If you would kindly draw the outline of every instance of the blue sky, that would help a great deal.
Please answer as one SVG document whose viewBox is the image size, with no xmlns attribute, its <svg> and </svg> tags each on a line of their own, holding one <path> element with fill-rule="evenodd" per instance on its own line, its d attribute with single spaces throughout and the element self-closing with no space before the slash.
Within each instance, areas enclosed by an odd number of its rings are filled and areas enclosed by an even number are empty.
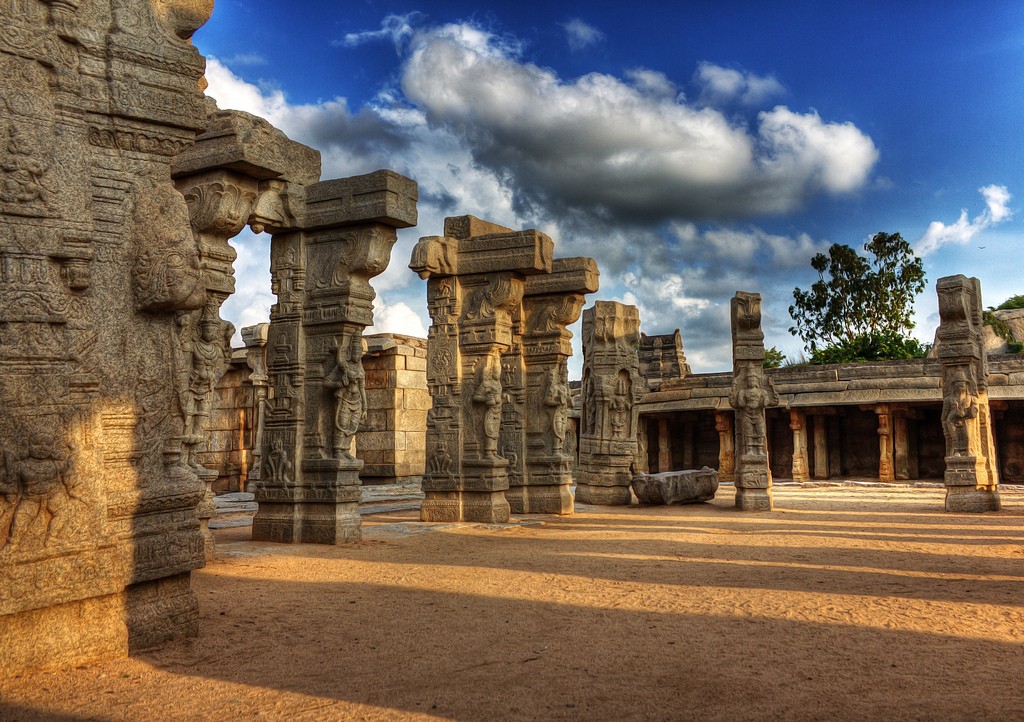
<svg viewBox="0 0 1024 722">
<path fill-rule="evenodd" d="M 876 231 L 900 232 L 924 257 L 929 286 L 918 299 L 915 335 L 930 342 L 937 322 L 934 280 L 955 273 L 980 277 L 987 306 L 1024 291 L 1020 201 L 1024 188 L 1024 2 L 718 2 L 656 3 L 271 2 L 264 0 L 217 0 L 212 20 L 193 39 L 208 61 L 209 92 L 221 105 L 262 115 L 293 137 L 322 151 L 325 180 L 390 167 L 420 182 L 420 224 L 401 233 L 388 270 L 377 281 L 376 330 L 423 335 L 428 324 L 424 284 L 406 267 L 416 238 L 440 233 L 444 216 L 470 213 L 516 228 L 536 227 L 554 237 L 558 256 L 589 255 L 599 262 L 602 290 L 592 297 L 638 304 L 645 333 L 682 332 L 684 350 L 695 372 L 730 368 L 728 300 L 739 289 L 763 294 L 766 342 L 795 358 L 802 343 L 787 332 L 792 291 L 815 281 L 809 258 L 835 241 L 858 247 Z M 238 290 L 223 313 L 239 327 L 266 319 L 269 309 L 269 239 L 245 233 L 236 240 Z"/>
</svg>

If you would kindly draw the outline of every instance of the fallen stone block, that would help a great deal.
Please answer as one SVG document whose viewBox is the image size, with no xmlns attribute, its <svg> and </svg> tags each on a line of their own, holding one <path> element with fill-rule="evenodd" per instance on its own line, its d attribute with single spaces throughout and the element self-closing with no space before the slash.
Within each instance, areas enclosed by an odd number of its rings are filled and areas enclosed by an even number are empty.
<svg viewBox="0 0 1024 722">
<path fill-rule="evenodd" d="M 639 473 L 633 475 L 631 483 L 632 488 L 641 504 L 653 505 L 694 503 L 707 501 L 713 498 L 718 488 L 718 472 L 706 466 L 699 470 L 672 471 L 653 474 Z"/>
</svg>

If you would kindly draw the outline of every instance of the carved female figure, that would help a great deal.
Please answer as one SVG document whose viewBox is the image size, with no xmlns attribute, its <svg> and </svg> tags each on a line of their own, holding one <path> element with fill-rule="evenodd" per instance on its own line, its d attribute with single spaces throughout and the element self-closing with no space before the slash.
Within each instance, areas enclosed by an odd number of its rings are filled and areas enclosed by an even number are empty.
<svg viewBox="0 0 1024 722">
<path fill-rule="evenodd" d="M 562 381 L 561 366 L 554 366 L 548 370 L 548 379 L 547 392 L 544 399 L 544 404 L 551 409 L 551 427 L 553 438 L 552 450 L 556 454 L 563 453 L 568 419 L 568 410 L 570 403 L 570 396 L 568 386 Z"/>
<path fill-rule="evenodd" d="M 947 456 L 969 456 L 970 434 L 968 420 L 978 417 L 979 409 L 976 398 L 971 392 L 966 376 L 962 370 L 956 369 L 951 374 L 952 386 L 951 390 L 946 392 L 944 398 L 941 419 L 947 444 Z"/>
<path fill-rule="evenodd" d="M 365 343 L 361 336 L 355 335 L 348 344 L 342 344 L 338 346 L 335 367 L 327 376 L 324 382 L 325 386 L 335 389 L 334 439 L 333 444 L 334 458 L 353 460 L 352 445 L 360 423 L 365 419 L 367 406 L 365 390 L 365 376 L 362 366 L 362 358 Z"/>
<path fill-rule="evenodd" d="M 766 452 L 766 429 L 764 412 L 766 407 L 777 403 L 777 397 L 770 385 L 766 389 L 760 374 L 755 371 L 745 370 L 737 381 L 730 398 L 730 403 L 738 412 L 738 438 L 742 445 L 740 452 L 742 456 L 764 456 Z"/>
<path fill-rule="evenodd" d="M 212 312 L 204 310 L 199 326 L 199 337 L 190 339 L 186 337 L 182 345 L 187 382 L 182 405 L 185 415 L 184 442 L 188 448 L 187 463 L 194 468 L 201 468 L 195 457 L 196 446 L 202 442 L 206 425 L 211 413 L 213 396 L 217 382 L 227 366 L 229 349 L 225 336 L 230 337 L 228 331 L 234 328 L 223 322 Z"/>
<path fill-rule="evenodd" d="M 482 436 L 481 441 L 485 458 L 498 458 L 497 452 L 501 421 L 502 389 L 500 378 L 501 371 L 500 366 L 492 357 L 488 357 L 478 373 L 479 380 L 476 391 L 472 398 L 473 403 L 481 408 L 482 424 Z"/>
</svg>

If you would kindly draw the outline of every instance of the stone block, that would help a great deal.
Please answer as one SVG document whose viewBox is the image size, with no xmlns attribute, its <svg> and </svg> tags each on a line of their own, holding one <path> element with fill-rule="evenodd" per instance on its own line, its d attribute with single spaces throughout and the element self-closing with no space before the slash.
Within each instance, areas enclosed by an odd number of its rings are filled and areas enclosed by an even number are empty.
<svg viewBox="0 0 1024 722">
<path fill-rule="evenodd" d="M 673 471 L 654 474 L 634 474 L 631 485 L 639 503 L 653 505 L 694 503 L 707 501 L 713 498 L 718 488 L 718 473 L 706 466 L 699 470 Z"/>
</svg>

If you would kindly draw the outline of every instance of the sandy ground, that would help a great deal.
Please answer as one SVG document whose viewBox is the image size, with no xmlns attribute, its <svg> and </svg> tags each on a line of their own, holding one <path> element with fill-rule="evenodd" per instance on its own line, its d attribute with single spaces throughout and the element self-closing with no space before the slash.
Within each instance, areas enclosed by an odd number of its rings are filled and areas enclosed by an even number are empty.
<svg viewBox="0 0 1024 722">
<path fill-rule="evenodd" d="M 201 636 L 137 656 L 62 672 L 0 681 L 0 719 L 229 720 L 257 717 L 282 720 L 414 719 L 486 720 L 851 719 L 1024 720 L 1024 491 L 1003 491 L 1004 511 L 982 515 L 944 514 L 941 489 L 860 488 L 776 489 L 776 512 L 743 514 L 731 508 L 732 488 L 708 505 L 650 508 L 579 507 L 574 517 L 526 517 L 502 526 L 419 524 L 413 511 L 364 517 L 364 542 L 344 547 L 267 545 L 248 542 L 248 528 L 220 529 L 217 560 L 192 578 L 201 606 Z"/>
</svg>

